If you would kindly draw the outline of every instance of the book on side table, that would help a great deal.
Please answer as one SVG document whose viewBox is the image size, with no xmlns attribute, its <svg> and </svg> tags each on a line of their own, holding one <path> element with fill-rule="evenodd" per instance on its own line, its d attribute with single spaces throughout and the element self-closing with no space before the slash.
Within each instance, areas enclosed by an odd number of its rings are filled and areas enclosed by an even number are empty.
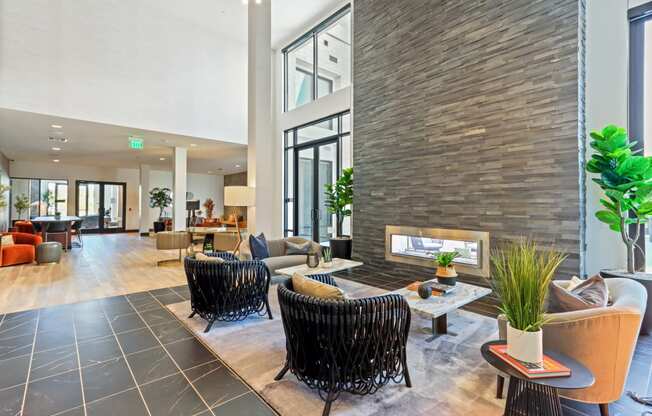
<svg viewBox="0 0 652 416">
<path fill-rule="evenodd" d="M 497 344 L 495 345 L 490 345 L 489 348 L 492 353 L 507 363 L 527 377 L 533 379 L 539 378 L 562 377 L 567 377 L 571 375 L 571 370 L 557 361 L 546 355 L 544 355 L 544 360 L 542 366 L 536 364 L 523 362 L 512 357 L 507 354 L 507 344 Z"/>
</svg>

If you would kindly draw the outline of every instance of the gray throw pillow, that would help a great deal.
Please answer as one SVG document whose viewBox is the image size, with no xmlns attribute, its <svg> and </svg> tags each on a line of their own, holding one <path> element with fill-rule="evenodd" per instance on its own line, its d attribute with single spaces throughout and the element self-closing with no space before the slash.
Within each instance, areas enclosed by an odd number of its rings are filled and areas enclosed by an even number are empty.
<svg viewBox="0 0 652 416">
<path fill-rule="evenodd" d="M 286 241 L 286 255 L 309 254 L 312 246 L 311 242 L 307 241 L 303 243 L 293 243 L 289 241 Z"/>
<path fill-rule="evenodd" d="M 580 310 L 607 306 L 609 297 L 608 290 L 603 278 L 597 275 L 584 281 L 576 287 L 569 291 L 559 286 L 554 281 L 549 285 L 547 313 L 553 313 L 569 312 Z"/>
</svg>

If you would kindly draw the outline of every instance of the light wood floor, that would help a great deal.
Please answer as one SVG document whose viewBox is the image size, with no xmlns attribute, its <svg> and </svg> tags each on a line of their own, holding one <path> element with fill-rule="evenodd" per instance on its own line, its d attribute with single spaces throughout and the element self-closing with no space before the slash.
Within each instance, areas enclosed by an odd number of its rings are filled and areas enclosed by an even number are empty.
<svg viewBox="0 0 652 416">
<path fill-rule="evenodd" d="M 5 313 L 61 304 L 78 302 L 93 299 L 185 284 L 186 280 L 182 264 L 175 262 L 156 267 L 157 260 L 161 260 L 178 257 L 178 251 L 156 251 L 154 238 L 142 237 L 135 234 L 84 235 L 84 248 L 75 247 L 64 253 L 60 264 L 37 265 L 33 264 L 0 268 L 0 313 Z"/>
</svg>

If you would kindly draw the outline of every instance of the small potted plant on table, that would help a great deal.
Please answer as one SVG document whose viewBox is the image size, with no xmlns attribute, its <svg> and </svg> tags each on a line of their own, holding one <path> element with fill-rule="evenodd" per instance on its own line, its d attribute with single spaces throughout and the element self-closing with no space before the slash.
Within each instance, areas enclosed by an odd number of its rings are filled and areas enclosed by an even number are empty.
<svg viewBox="0 0 652 416">
<path fill-rule="evenodd" d="M 500 301 L 499 309 L 507 320 L 507 353 L 515 359 L 525 362 L 541 364 L 543 360 L 543 348 L 542 327 L 545 322 L 545 313 L 544 300 L 555 272 L 566 256 L 552 249 L 541 249 L 533 242 L 524 240 L 516 243 L 511 243 L 503 250 L 494 252 L 490 258 L 494 268 L 492 279 L 492 286 Z"/>
<path fill-rule="evenodd" d="M 449 285 L 456 285 L 456 280 L 457 274 L 455 268 L 453 264 L 454 259 L 460 256 L 460 252 L 454 251 L 452 252 L 443 252 L 437 253 L 434 257 L 437 264 L 436 276 L 439 283 Z"/>
<path fill-rule="evenodd" d="M 149 192 L 150 202 L 150 208 L 159 208 L 159 220 L 154 222 L 154 232 L 160 232 L 165 230 L 165 223 L 163 219 L 163 213 L 164 209 L 170 206 L 172 202 L 171 194 L 171 190 L 168 188 L 163 188 L 155 187 Z"/>
</svg>

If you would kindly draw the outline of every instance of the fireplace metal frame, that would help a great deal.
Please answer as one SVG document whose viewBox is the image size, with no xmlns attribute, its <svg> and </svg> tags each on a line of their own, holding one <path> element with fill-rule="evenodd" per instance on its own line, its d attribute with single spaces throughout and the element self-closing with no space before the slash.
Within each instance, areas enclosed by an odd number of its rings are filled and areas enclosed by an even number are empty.
<svg viewBox="0 0 652 416">
<path fill-rule="evenodd" d="M 490 237 L 488 232 L 468 230 L 405 226 L 387 225 L 385 232 L 385 259 L 389 261 L 427 267 L 434 268 L 434 260 L 405 255 L 400 255 L 393 253 L 391 245 L 392 235 L 397 235 L 419 237 L 424 237 L 437 239 L 467 241 L 472 241 L 477 242 L 478 246 L 479 266 L 475 266 L 461 263 L 455 263 L 456 270 L 462 274 L 484 277 L 490 277 Z"/>
</svg>

